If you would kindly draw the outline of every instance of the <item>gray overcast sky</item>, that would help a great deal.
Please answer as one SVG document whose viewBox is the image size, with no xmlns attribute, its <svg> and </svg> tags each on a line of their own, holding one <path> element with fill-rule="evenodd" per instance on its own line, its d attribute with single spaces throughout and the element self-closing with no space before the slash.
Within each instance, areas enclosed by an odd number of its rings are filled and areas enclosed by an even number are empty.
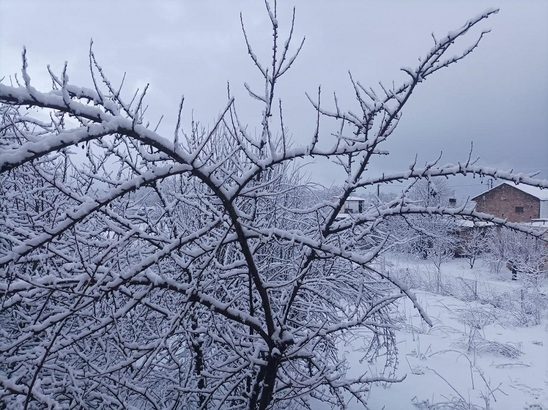
<svg viewBox="0 0 548 410">
<path fill-rule="evenodd" d="M 482 164 L 525 172 L 541 171 L 540 177 L 548 178 L 548 2 L 544 1 L 453 1 L 386 1 L 281 1 L 278 6 L 282 28 L 287 28 L 293 3 L 297 6 L 296 40 L 306 35 L 305 46 L 299 59 L 280 86 L 286 123 L 296 143 L 309 141 L 314 129 L 314 113 L 305 96 L 305 91 L 314 95 L 319 84 L 324 91 L 324 101 L 336 89 L 341 107 L 355 108 L 347 73 L 349 69 L 362 84 L 374 86 L 380 81 L 397 83 L 405 78 L 399 67 L 416 65 L 418 57 L 426 53 L 432 45 L 431 32 L 440 37 L 489 7 L 500 7 L 501 11 L 480 27 L 493 29 L 475 52 L 459 64 L 432 77 L 418 89 L 405 110 L 399 127 L 387 146 L 391 154 L 372 164 L 371 174 L 407 168 L 417 152 L 421 164 L 436 157 L 443 151 L 442 163 L 466 160 L 471 141 Z M 260 108 L 243 91 L 243 82 L 260 87 L 260 80 L 247 55 L 239 24 L 239 11 L 243 12 L 250 38 L 260 56 L 268 57 L 270 32 L 262 1 L 131 1 L 21 1 L 0 0 L 0 77 L 20 71 L 22 46 L 27 46 L 31 74 L 35 86 L 42 89 L 48 87 L 46 64 L 60 71 L 65 61 L 69 61 L 69 76 L 73 84 L 92 86 L 87 72 L 89 39 L 93 38 L 95 54 L 115 84 L 119 81 L 123 72 L 127 72 L 126 90 L 150 83 L 148 119 L 153 123 L 164 113 L 163 129 L 171 135 L 180 96 L 184 94 L 188 120 L 193 109 L 195 119 L 210 124 L 226 103 L 226 82 L 230 83 L 240 109 L 252 128 L 260 127 Z M 335 167 L 322 164 L 308 168 L 312 178 L 327 185 L 344 182 Z M 478 184 L 478 180 L 458 180 L 455 184 Z M 467 191 L 473 194 L 483 190 L 481 185 Z M 469 36 L 462 47 L 474 41 L 475 36 Z M 329 134 L 329 123 L 322 129 Z"/>
</svg>

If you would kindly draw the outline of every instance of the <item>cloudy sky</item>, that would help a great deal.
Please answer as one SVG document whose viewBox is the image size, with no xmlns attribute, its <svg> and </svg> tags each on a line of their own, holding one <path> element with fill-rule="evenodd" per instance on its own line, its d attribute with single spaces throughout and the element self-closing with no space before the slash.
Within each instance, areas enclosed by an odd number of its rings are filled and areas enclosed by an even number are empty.
<svg viewBox="0 0 548 410">
<path fill-rule="evenodd" d="M 320 84 L 326 97 L 336 90 L 341 107 L 355 108 L 347 71 L 363 84 L 375 86 L 380 81 L 389 84 L 406 79 L 399 68 L 413 66 L 432 46 L 431 32 L 440 37 L 490 7 L 500 7 L 500 12 L 480 26 L 492 30 L 477 50 L 462 62 L 433 76 L 419 88 L 407 107 L 398 129 L 386 147 L 391 154 L 371 166 L 370 174 L 407 168 L 417 153 L 419 164 L 434 159 L 443 151 L 443 163 L 465 161 L 472 141 L 482 164 L 524 172 L 539 171 L 541 177 L 548 178 L 548 1 L 412 1 L 278 1 L 281 29 L 287 28 L 293 4 L 297 10 L 295 41 L 306 36 L 304 50 L 279 87 L 284 104 L 285 122 L 297 144 L 309 141 L 314 129 L 314 112 L 304 93 L 314 94 Z M 240 27 L 239 12 L 243 13 L 249 36 L 260 57 L 268 57 L 270 34 L 264 3 L 256 0 L 224 1 L 25 1 L 0 0 L 0 78 L 20 71 L 22 47 L 27 47 L 31 76 L 36 87 L 46 89 L 49 85 L 46 69 L 47 64 L 59 71 L 68 60 L 70 82 L 91 87 L 88 71 L 88 44 L 93 37 L 95 53 L 106 72 L 116 84 L 127 71 L 126 90 L 150 84 L 148 119 L 153 123 L 163 114 L 163 130 L 171 136 L 180 97 L 185 96 L 186 119 L 194 118 L 210 125 L 226 103 L 226 86 L 229 82 L 243 116 L 249 120 L 251 129 L 260 127 L 260 107 L 245 94 L 243 82 L 260 87 L 260 79 L 247 54 Z M 307 168 L 311 178 L 326 185 L 342 183 L 340 171 L 328 164 L 317 164 Z M 457 189 L 473 194 L 485 189 L 476 178 L 453 182 Z M 464 47 L 475 40 L 477 31 L 456 47 Z"/>
</svg>

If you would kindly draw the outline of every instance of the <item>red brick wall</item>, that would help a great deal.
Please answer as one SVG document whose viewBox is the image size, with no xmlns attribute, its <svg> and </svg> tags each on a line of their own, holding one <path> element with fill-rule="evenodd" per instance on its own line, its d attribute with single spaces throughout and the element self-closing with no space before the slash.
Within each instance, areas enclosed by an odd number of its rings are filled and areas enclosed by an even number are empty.
<svg viewBox="0 0 548 410">
<path fill-rule="evenodd" d="M 539 218 L 540 212 L 540 200 L 518 189 L 506 184 L 503 184 L 475 198 L 476 205 L 476 211 L 491 214 L 498 217 L 506 219 L 511 222 L 520 222 L 529 221 L 535 218 Z M 516 207 L 523 207 L 523 213 L 516 213 Z"/>
</svg>

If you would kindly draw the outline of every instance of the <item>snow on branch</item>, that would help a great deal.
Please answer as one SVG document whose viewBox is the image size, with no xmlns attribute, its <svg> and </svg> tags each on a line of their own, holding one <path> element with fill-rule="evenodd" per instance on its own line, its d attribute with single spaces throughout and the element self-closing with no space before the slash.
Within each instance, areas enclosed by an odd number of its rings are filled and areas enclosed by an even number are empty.
<svg viewBox="0 0 548 410">
<path fill-rule="evenodd" d="M 146 88 L 126 94 L 109 80 L 90 46 L 89 63 L 92 87 L 81 87 L 70 83 L 67 64 L 59 75 L 48 67 L 53 89 L 45 92 L 33 88 L 25 50 L 22 83 L 12 86 L 0 83 L 0 387 L 0 395 L 9 408 L 69 407 L 202 408 L 232 407 L 264 410 L 278 406 L 308 406 L 311 398 L 346 409 L 348 393 L 365 406 L 369 390 L 375 382 L 397 382 L 394 304 L 401 297 L 409 298 L 426 322 L 432 324 L 410 288 L 379 262 L 383 254 L 435 231 L 412 218 L 423 217 L 444 223 L 459 218 L 487 221 L 540 237 L 543 233 L 468 209 L 421 202 L 412 196 L 417 181 L 457 175 L 487 176 L 548 189 L 548 182 L 531 176 L 482 166 L 473 161 L 439 166 L 440 157 L 425 166 L 373 177 L 367 172 L 373 158 L 387 154 L 382 145 L 392 135 L 416 88 L 431 74 L 460 61 L 476 49 L 486 31 L 459 55 L 447 57 L 452 45 L 497 10 L 487 10 L 447 36 L 434 39 L 434 45 L 416 68 L 404 68 L 408 76 L 401 85 L 368 87 L 349 74 L 358 109 L 345 110 L 335 94 L 332 109 L 327 108 L 321 94 L 309 99 L 315 109 L 308 146 L 290 144 L 277 88 L 302 51 L 304 39 L 294 45 L 295 10 L 283 39 L 276 2 L 265 2 L 272 38 L 270 58 L 261 62 L 241 19 L 244 44 L 263 81 L 258 89 L 245 82 L 244 89 L 263 108 L 254 124 L 242 124 L 230 87 L 215 122 L 209 128 L 194 120 L 186 127 L 182 116 L 184 97 L 179 101 L 174 133 L 168 137 L 147 124 Z M 316 157 L 329 158 L 346 172 L 339 189 L 329 191 L 303 181 L 296 159 L 313 162 Z M 365 359 L 380 362 L 383 374 L 347 376 L 347 361 L 339 351 L 342 342 L 359 335 L 366 348 Z M 393 200 L 370 202 L 357 197 L 357 189 L 410 180 L 411 185 Z M 323 119 L 337 120 L 339 130 L 333 135 L 324 135 Z M 259 129 L 255 137 L 248 130 Z"/>
</svg>

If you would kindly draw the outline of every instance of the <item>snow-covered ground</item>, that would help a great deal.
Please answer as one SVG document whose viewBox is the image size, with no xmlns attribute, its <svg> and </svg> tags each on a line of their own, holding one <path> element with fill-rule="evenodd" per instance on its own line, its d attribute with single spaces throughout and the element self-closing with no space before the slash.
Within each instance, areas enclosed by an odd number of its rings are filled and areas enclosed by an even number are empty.
<svg viewBox="0 0 548 410">
<path fill-rule="evenodd" d="M 453 409 L 548 410 L 548 314 L 544 308 L 537 317 L 539 324 L 534 325 L 527 302 L 539 303 L 526 292 L 522 294 L 523 280 L 511 281 L 511 274 L 504 267 L 500 274 L 493 273 L 486 264 L 479 261 L 473 270 L 469 268 L 466 260 L 456 259 L 442 265 L 441 285 L 451 282 L 471 290 L 467 302 L 451 296 L 420 290 L 414 291 L 434 324 L 431 328 L 421 319 L 409 300 L 401 299 L 399 307 L 403 327 L 398 331 L 399 361 L 397 376 L 406 376 L 404 381 L 387 387 L 379 385 L 373 387 L 369 400 L 369 409 Z M 427 278 L 437 286 L 434 267 L 423 261 L 392 257 L 387 259 L 387 269 Z M 372 365 L 360 360 L 359 346 L 353 344 L 345 347 L 344 352 L 352 364 L 351 373 L 361 373 L 365 370 L 376 371 Z M 540 284 L 540 298 L 548 294 L 548 283 L 545 277 Z M 519 305 L 506 304 L 514 296 Z"/>
</svg>

